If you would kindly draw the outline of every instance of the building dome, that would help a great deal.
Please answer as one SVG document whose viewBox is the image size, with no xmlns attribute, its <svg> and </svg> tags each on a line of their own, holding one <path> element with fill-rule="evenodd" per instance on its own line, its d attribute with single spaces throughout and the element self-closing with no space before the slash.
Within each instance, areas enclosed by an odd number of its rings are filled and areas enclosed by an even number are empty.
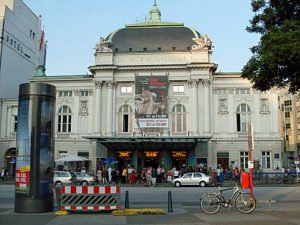
<svg viewBox="0 0 300 225">
<path fill-rule="evenodd" d="M 191 49 L 194 44 L 193 38 L 199 38 L 200 34 L 196 31 L 187 27 L 182 23 L 175 23 L 165 22 L 161 21 L 160 16 L 161 14 L 155 2 L 149 14 L 149 19 L 142 23 L 132 24 L 126 25 L 126 27 L 118 30 L 110 34 L 105 40 L 111 46 L 109 46 L 113 51 L 124 52 L 132 52 L 155 51 L 186 51 Z"/>
</svg>

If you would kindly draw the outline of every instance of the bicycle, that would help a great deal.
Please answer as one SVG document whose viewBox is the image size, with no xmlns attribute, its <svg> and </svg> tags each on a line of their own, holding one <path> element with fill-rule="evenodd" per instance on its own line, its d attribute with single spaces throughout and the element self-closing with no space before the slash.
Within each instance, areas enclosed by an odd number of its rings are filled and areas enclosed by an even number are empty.
<svg viewBox="0 0 300 225">
<path fill-rule="evenodd" d="M 137 180 L 137 184 L 139 187 L 143 187 L 147 186 L 147 183 L 146 178 L 142 177 L 141 177 Z"/>
<path fill-rule="evenodd" d="M 254 197 L 254 196 L 249 193 L 243 192 L 241 188 L 235 182 L 235 187 L 225 188 L 227 189 L 221 189 L 219 185 L 218 187 L 219 191 L 204 194 L 201 198 L 200 205 L 202 211 L 208 214 L 214 214 L 218 212 L 221 206 L 226 208 L 232 206 L 235 202 L 235 206 L 238 211 L 242 213 L 247 214 L 253 212 L 256 207 L 256 201 Z M 222 193 L 226 191 L 234 189 L 235 189 L 233 193 L 229 199 L 225 199 L 225 198 Z"/>
</svg>

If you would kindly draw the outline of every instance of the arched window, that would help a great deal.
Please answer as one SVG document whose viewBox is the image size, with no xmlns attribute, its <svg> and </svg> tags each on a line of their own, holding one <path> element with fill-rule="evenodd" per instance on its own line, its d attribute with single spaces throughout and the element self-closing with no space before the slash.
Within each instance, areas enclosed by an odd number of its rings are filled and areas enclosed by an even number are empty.
<svg viewBox="0 0 300 225">
<path fill-rule="evenodd" d="M 122 132 L 129 132 L 133 129 L 131 129 L 131 124 L 133 123 L 132 118 L 132 110 L 130 106 L 128 105 L 124 105 L 120 108 L 119 113 L 119 131 Z"/>
<path fill-rule="evenodd" d="M 248 130 L 248 124 L 251 120 L 251 112 L 249 106 L 247 104 L 243 103 L 244 104 L 240 104 L 237 108 L 236 114 L 237 130 L 239 132 L 247 132 Z"/>
<path fill-rule="evenodd" d="M 71 109 L 67 106 L 63 106 L 59 109 L 58 118 L 58 132 L 71 132 Z"/>
<path fill-rule="evenodd" d="M 180 104 L 176 104 L 172 109 L 172 132 L 186 132 L 186 111 L 184 106 Z"/>
</svg>

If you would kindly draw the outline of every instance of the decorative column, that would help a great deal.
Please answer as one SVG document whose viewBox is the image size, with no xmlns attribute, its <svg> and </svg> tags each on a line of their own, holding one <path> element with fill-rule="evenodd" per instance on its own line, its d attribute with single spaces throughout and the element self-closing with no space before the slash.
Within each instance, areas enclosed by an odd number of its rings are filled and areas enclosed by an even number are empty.
<svg viewBox="0 0 300 225">
<path fill-rule="evenodd" d="M 7 108 L 7 117 L 6 132 L 6 137 L 10 137 L 11 133 L 11 129 L 12 125 L 11 127 L 12 123 L 11 125 L 12 119 L 11 121 L 12 115 L 12 108 L 13 107 L 9 106 Z"/>
<path fill-rule="evenodd" d="M 198 103 L 197 90 L 198 80 L 197 80 L 194 79 L 189 81 L 189 86 L 191 89 L 191 125 L 191 135 L 194 136 L 198 135 L 198 112 L 197 107 Z"/>
<path fill-rule="evenodd" d="M 108 81 L 106 82 L 107 88 L 107 118 L 106 116 L 107 123 L 107 127 L 106 134 L 108 135 L 112 135 L 113 121 L 113 90 L 114 82 L 112 81 Z"/>
<path fill-rule="evenodd" d="M 73 129 L 74 127 L 73 132 L 76 134 L 80 133 L 79 132 L 79 112 L 80 114 L 79 109 L 79 100 L 80 90 L 74 90 L 74 117 L 73 126 L 74 124 Z"/>
<path fill-rule="evenodd" d="M 203 90 L 203 99 L 204 105 L 203 103 L 204 111 L 204 133 L 210 133 L 210 101 L 209 90 L 210 80 L 206 79 L 204 80 L 202 80 Z"/>
<path fill-rule="evenodd" d="M 101 102 L 101 95 L 102 81 L 95 81 L 95 85 L 96 89 L 95 94 L 95 126 L 95 133 L 99 135 L 101 134 Z"/>
</svg>

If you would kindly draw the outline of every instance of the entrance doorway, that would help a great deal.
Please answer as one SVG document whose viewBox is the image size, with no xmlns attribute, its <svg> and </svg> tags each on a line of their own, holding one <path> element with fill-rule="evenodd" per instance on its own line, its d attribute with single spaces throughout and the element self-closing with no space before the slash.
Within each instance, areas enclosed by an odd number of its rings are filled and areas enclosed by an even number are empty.
<svg viewBox="0 0 300 225">
<path fill-rule="evenodd" d="M 9 176 L 15 177 L 16 167 L 16 148 L 10 148 L 6 153 L 5 157 L 6 159 L 6 167 L 8 171 Z"/>
<path fill-rule="evenodd" d="M 177 169 L 186 169 L 187 164 L 187 160 L 184 158 L 173 158 L 172 163 L 172 168 L 175 167 Z"/>
<path fill-rule="evenodd" d="M 159 159 L 158 157 L 152 158 L 147 157 L 146 159 L 145 157 L 145 167 L 148 168 L 146 167 L 151 167 L 157 169 L 159 165 Z"/>
<path fill-rule="evenodd" d="M 217 165 L 221 165 L 221 166 L 224 170 L 229 168 L 229 152 L 221 152 L 217 153 Z"/>
<path fill-rule="evenodd" d="M 144 161 L 144 165 L 147 169 L 147 167 L 151 167 L 157 169 L 159 165 L 160 162 L 159 157 L 159 152 L 157 151 L 145 151 L 144 154 L 145 154 Z"/>
<path fill-rule="evenodd" d="M 187 151 L 173 151 L 171 152 L 172 162 L 172 168 L 175 167 L 177 169 L 184 170 L 186 169 L 188 165 L 187 164 Z"/>
<path fill-rule="evenodd" d="M 116 160 L 117 160 L 117 164 L 115 164 L 115 168 L 117 168 L 120 172 L 124 169 L 122 168 L 128 168 L 129 165 L 132 166 L 132 152 L 130 151 L 117 151 L 117 155 Z"/>
</svg>

